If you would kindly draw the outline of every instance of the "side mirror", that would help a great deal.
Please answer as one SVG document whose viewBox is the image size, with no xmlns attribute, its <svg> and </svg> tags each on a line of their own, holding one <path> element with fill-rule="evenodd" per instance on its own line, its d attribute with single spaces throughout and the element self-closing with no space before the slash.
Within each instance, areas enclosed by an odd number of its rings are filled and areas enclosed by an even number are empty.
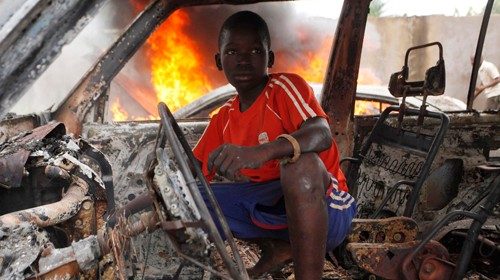
<svg viewBox="0 0 500 280">
<path fill-rule="evenodd" d="M 396 97 L 413 96 L 442 95 L 445 89 L 445 66 L 443 56 L 442 45 L 438 42 L 431 43 L 417 46 L 408 49 L 405 56 L 405 63 L 400 72 L 393 73 L 390 78 L 389 85 L 389 90 L 392 95 Z M 439 47 L 439 58 L 435 65 L 426 70 L 424 81 L 408 81 L 408 72 L 409 74 L 408 60 L 410 52 L 414 50 L 429 47 L 436 45 Z"/>
</svg>

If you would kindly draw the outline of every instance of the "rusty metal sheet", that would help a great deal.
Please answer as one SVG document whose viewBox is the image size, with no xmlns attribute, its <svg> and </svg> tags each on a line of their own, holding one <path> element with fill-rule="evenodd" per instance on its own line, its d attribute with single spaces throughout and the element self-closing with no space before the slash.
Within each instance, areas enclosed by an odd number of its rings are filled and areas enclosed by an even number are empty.
<svg viewBox="0 0 500 280">
<path fill-rule="evenodd" d="M 423 260 L 418 274 L 419 280 L 447 279 L 451 279 L 452 274 L 454 270 L 454 265 L 447 261 L 431 256 L 429 257 L 427 257 Z"/>
<path fill-rule="evenodd" d="M 0 145 L 2 144 L 12 137 L 17 135 L 23 131 L 29 131 L 42 124 L 40 118 L 36 115 L 26 115 L 28 116 L 17 117 L 10 119 L 8 118 L 0 121 Z"/>
<path fill-rule="evenodd" d="M 37 141 L 54 135 L 61 135 L 65 134 L 65 128 L 63 123 L 54 122 L 34 129 L 30 132 L 28 132 L 23 136 L 19 138 L 15 138 L 4 144 L 0 153 L 0 186 L 7 188 L 16 188 L 20 186 L 24 171 L 24 166 L 31 152 L 29 149 L 28 144 L 33 141 Z"/>
<path fill-rule="evenodd" d="M 400 244 L 386 243 L 379 243 L 375 244 L 365 243 L 349 243 L 346 248 L 352 255 L 358 266 L 369 272 L 385 279 L 403 279 L 401 268 L 406 256 L 419 244 L 419 240 Z M 423 259 L 427 257 L 433 256 L 443 260 L 449 260 L 449 255 L 445 247 L 438 242 L 432 240 L 425 245 L 425 249 L 421 251 L 422 253 L 416 256 L 413 260 L 411 271 L 406 271 L 404 279 L 418 279 L 418 273 Z"/>
<path fill-rule="evenodd" d="M 391 217 L 393 218 L 377 219 L 354 219 L 352 223 L 352 229 L 347 238 L 349 242 L 358 243 L 403 243 L 415 240 L 418 233 L 418 225 L 413 219 L 406 217 Z"/>
<path fill-rule="evenodd" d="M 364 35 L 367 17 L 371 0 L 362 0 L 360 1 L 344 1 L 336 31 L 332 50 L 330 54 L 330 59 L 324 84 L 323 91 L 323 97 L 321 104 L 331 121 L 330 126 L 333 136 L 336 140 L 339 147 L 341 158 L 346 157 L 351 155 L 354 135 L 353 134 L 353 112 L 358 74 Z"/>
</svg>

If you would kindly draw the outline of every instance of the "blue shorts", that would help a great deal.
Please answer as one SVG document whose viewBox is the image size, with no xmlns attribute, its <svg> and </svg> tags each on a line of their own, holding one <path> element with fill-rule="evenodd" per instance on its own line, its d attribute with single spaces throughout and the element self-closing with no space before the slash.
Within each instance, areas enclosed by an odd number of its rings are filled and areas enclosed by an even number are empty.
<svg viewBox="0 0 500 280">
<path fill-rule="evenodd" d="M 284 198 L 279 180 L 272 181 L 261 183 L 250 182 L 246 183 L 226 183 L 212 184 L 211 188 L 219 204 L 229 226 L 234 236 L 240 239 L 269 238 L 274 238 L 289 241 L 289 237 Z M 325 197 L 328 208 L 328 220 L 327 251 L 332 250 L 341 243 L 349 232 L 352 220 L 356 213 L 356 204 L 354 198 L 348 193 L 337 189 L 336 179 L 332 178 L 332 184 Z M 203 197 L 212 216 L 215 217 L 212 207 L 207 201 L 204 188 L 200 188 Z M 222 231 L 218 221 L 214 218 L 215 222 L 222 234 Z"/>
</svg>

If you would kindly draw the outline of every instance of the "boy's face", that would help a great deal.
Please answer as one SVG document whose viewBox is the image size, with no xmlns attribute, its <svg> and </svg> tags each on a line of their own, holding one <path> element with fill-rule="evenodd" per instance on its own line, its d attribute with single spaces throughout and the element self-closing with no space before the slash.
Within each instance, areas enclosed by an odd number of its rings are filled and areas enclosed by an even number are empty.
<svg viewBox="0 0 500 280">
<path fill-rule="evenodd" d="M 256 30 L 248 27 L 240 26 L 228 30 L 222 40 L 220 47 L 220 59 L 221 65 L 227 79 L 239 92 L 252 89 L 258 87 L 266 80 L 269 61 L 269 48 L 266 42 L 264 42 Z"/>
</svg>

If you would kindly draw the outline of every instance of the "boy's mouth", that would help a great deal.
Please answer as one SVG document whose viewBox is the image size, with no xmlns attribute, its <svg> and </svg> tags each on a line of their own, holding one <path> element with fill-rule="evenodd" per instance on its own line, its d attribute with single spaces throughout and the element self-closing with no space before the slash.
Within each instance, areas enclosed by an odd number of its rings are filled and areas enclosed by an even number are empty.
<svg viewBox="0 0 500 280">
<path fill-rule="evenodd" d="M 240 81 L 246 81 L 252 79 L 252 75 L 248 74 L 237 74 L 233 76 L 234 79 Z"/>
</svg>

